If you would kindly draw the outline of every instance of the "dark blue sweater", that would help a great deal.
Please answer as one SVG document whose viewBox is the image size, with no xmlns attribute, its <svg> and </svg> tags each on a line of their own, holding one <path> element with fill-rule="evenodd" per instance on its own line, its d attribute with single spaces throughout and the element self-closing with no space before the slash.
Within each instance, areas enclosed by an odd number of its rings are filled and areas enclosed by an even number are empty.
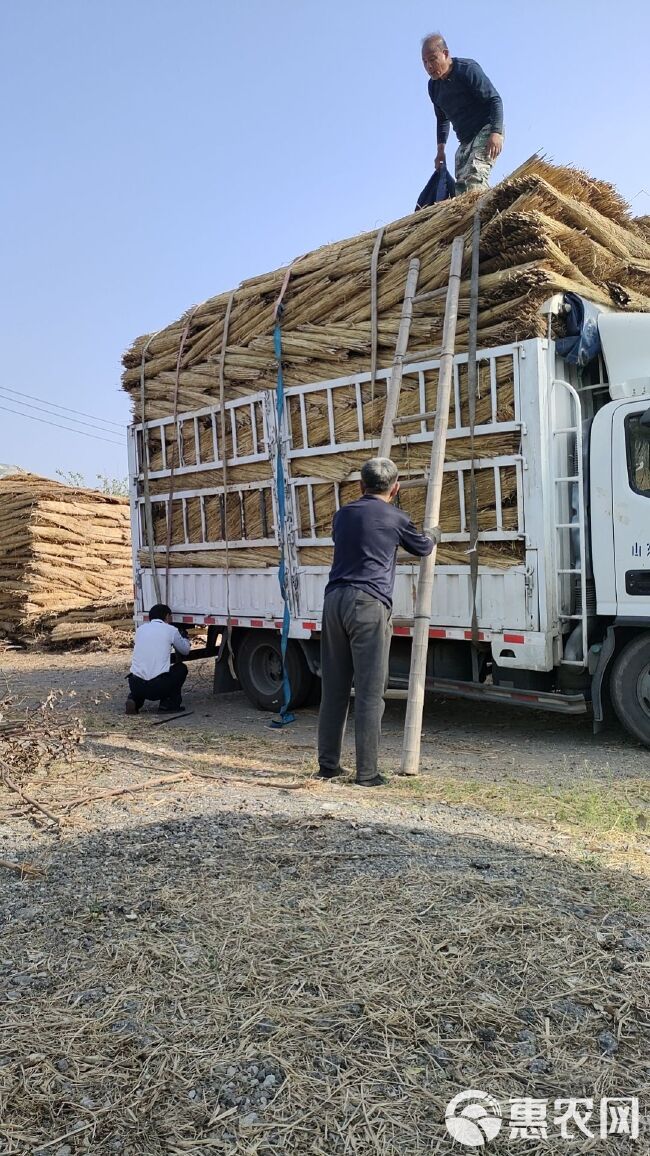
<svg viewBox="0 0 650 1156">
<path fill-rule="evenodd" d="M 434 105 L 437 121 L 437 140 L 440 145 L 447 141 L 451 124 L 461 144 L 469 144 L 483 127 L 488 126 L 492 132 L 503 133 L 503 106 L 500 96 L 484 72 L 474 60 L 454 57 L 451 72 L 442 80 L 429 79 L 428 93 Z"/>
<path fill-rule="evenodd" d="M 419 532 L 405 512 L 379 498 L 367 494 L 337 510 L 333 520 L 334 558 L 325 594 L 340 586 L 353 586 L 366 592 L 391 609 L 398 546 L 418 557 L 427 556 L 433 549 L 433 540 Z"/>
</svg>

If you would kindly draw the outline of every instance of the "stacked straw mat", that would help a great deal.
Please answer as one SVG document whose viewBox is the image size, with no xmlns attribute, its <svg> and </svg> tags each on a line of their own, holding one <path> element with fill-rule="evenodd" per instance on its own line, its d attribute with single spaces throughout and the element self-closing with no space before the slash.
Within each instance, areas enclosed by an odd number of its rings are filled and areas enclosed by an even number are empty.
<svg viewBox="0 0 650 1156">
<path fill-rule="evenodd" d="M 57 647 L 66 647 L 70 644 L 96 642 L 115 648 L 130 646 L 133 640 L 134 624 L 133 616 L 134 612 L 133 601 L 123 596 L 112 596 L 100 600 L 80 609 L 73 609 L 57 615 L 47 617 L 39 622 L 39 630 L 44 633 L 46 642 Z"/>
<path fill-rule="evenodd" d="M 44 616 L 87 607 L 105 597 L 122 599 L 122 604 L 132 596 L 132 571 L 128 499 L 106 495 L 94 490 L 73 488 L 36 475 L 21 473 L 0 479 L 0 628 L 7 632 L 33 633 Z"/>
<path fill-rule="evenodd" d="M 635 219 L 613 186 L 574 169 L 554 166 L 535 156 L 488 194 L 481 207 L 478 347 L 483 350 L 546 334 L 547 321 L 538 310 L 553 293 L 571 291 L 610 309 L 650 312 L 650 229 L 647 218 Z M 124 356 L 123 388 L 131 395 L 135 419 L 148 421 L 220 405 L 222 371 L 225 401 L 246 397 L 276 386 L 277 368 L 273 350 L 274 308 L 288 273 L 285 268 L 244 281 L 236 291 L 211 298 L 154 335 L 138 338 Z M 372 356 L 371 269 L 377 233 L 367 233 L 311 252 L 292 263 L 283 300 L 282 337 L 284 379 L 288 387 L 370 372 Z M 415 305 L 408 350 L 408 361 L 432 359 L 439 355 L 452 239 L 462 232 L 466 239 L 456 344 L 458 353 L 467 351 L 471 228 L 478 195 L 472 192 L 388 224 L 379 240 L 376 292 L 376 362 L 379 369 L 392 365 L 408 266 L 412 256 L 420 259 L 418 293 L 442 292 Z M 228 484 L 263 483 L 260 489 L 204 511 L 209 543 L 258 539 L 257 547 L 231 551 L 230 567 L 275 565 L 278 551 L 258 542 L 274 532 L 270 499 L 272 462 L 262 461 L 228 466 Z M 291 475 L 317 477 L 323 488 L 314 495 L 319 536 L 327 538 L 336 499 L 349 500 L 357 486 L 351 479 L 369 453 L 328 452 L 291 459 Z M 225 551 L 192 549 L 202 541 L 200 509 L 172 503 L 171 544 L 183 549 L 164 558 L 169 566 L 224 566 Z M 385 382 L 362 385 L 361 398 L 365 431 L 377 436 L 383 418 Z M 200 419 L 196 432 L 189 422 L 179 426 L 184 465 L 193 463 L 195 434 L 201 445 L 201 463 L 208 463 L 213 435 L 208 419 Z M 325 396 L 310 395 L 307 411 L 308 447 L 329 443 Z M 392 454 L 411 477 L 423 476 L 430 447 L 409 444 L 405 435 Z M 513 421 L 513 366 L 506 357 L 498 367 L 498 421 Z M 239 455 L 261 438 L 262 408 L 237 412 Z M 492 470 L 479 479 L 479 529 L 494 529 L 494 481 Z M 483 543 L 481 562 L 508 565 L 521 559 L 524 543 Z M 349 398 L 337 392 L 337 441 L 345 441 L 346 422 L 354 441 L 357 417 L 352 385 Z M 207 467 L 172 483 L 173 488 L 216 489 L 223 483 L 221 468 Z M 450 475 L 442 503 L 442 529 L 452 533 L 461 528 L 458 494 Z M 475 451 L 481 458 L 517 453 L 512 436 L 504 431 Z M 164 505 L 153 501 L 154 546 L 164 556 L 168 530 Z M 423 516 L 424 490 L 404 491 L 401 502 L 417 522 Z M 466 547 L 449 541 L 440 548 L 439 561 L 467 564 Z M 501 498 L 514 511 L 517 503 L 515 471 L 501 476 Z M 288 398 L 293 449 L 302 447 L 298 399 Z M 314 546 L 299 552 L 303 564 L 327 564 L 332 551 Z M 148 435 L 152 473 L 162 468 L 161 435 Z M 174 423 L 163 430 L 168 463 L 178 466 Z M 405 383 L 399 414 L 419 412 L 422 405 Z M 447 461 L 468 455 L 468 441 L 448 442 Z M 150 480 L 153 498 L 170 491 L 169 476 Z M 427 409 L 435 409 L 436 374 L 427 381 Z M 467 390 L 461 374 L 460 402 L 464 426 L 467 420 Z M 232 452 L 232 435 L 226 430 L 226 452 Z"/>
</svg>

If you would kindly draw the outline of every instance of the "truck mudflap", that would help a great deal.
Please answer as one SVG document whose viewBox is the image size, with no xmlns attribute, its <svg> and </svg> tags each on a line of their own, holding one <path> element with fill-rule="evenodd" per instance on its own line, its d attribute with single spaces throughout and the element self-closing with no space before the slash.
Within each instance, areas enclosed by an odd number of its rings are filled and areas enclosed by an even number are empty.
<svg viewBox="0 0 650 1156">
<path fill-rule="evenodd" d="M 604 720 L 603 695 L 603 686 L 606 674 L 616 648 L 616 632 L 613 625 L 607 627 L 605 636 L 599 650 L 590 652 L 590 665 L 589 669 L 592 676 L 591 692 L 592 696 L 594 734 L 599 733 L 603 726 Z M 592 660 L 596 661 L 592 670 Z"/>
<path fill-rule="evenodd" d="M 426 691 L 479 701 L 498 702 L 558 713 L 575 715 L 587 713 L 588 707 L 584 694 L 567 694 L 500 687 L 484 683 L 474 683 L 431 677 L 427 677 L 425 683 Z M 395 697 L 406 697 L 408 690 L 408 678 L 397 676 L 390 678 L 388 696 L 391 697 L 391 689 L 399 692 Z"/>
</svg>

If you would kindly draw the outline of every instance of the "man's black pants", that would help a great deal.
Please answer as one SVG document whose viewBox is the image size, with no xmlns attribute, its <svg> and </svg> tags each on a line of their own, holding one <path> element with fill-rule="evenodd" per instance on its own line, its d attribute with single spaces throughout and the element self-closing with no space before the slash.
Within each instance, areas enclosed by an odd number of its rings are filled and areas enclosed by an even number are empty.
<svg viewBox="0 0 650 1156">
<path fill-rule="evenodd" d="M 160 707 L 169 710 L 177 709 L 181 706 L 182 700 L 181 689 L 187 677 L 188 669 L 184 663 L 176 662 L 171 666 L 169 671 L 149 680 L 145 680 L 133 674 L 129 674 L 128 679 L 130 695 L 139 710 L 146 700 L 160 700 Z"/>
</svg>

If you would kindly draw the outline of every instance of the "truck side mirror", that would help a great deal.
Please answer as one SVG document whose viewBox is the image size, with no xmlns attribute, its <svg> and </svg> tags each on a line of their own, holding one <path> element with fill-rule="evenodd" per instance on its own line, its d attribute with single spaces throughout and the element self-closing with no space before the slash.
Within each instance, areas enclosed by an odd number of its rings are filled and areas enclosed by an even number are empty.
<svg viewBox="0 0 650 1156">
<path fill-rule="evenodd" d="M 650 407 L 640 416 L 640 425 L 647 428 L 650 427 Z"/>
</svg>

